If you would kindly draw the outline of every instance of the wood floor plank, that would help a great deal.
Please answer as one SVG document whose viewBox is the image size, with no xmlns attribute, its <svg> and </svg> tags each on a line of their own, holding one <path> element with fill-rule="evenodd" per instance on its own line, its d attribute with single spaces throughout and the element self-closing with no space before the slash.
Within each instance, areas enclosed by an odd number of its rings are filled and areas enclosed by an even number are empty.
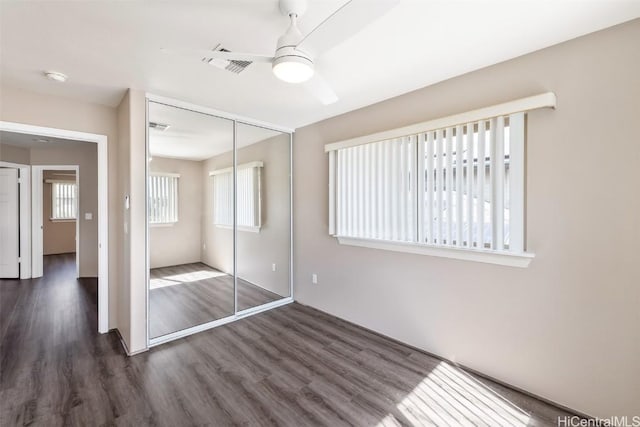
<svg viewBox="0 0 640 427">
<path fill-rule="evenodd" d="M 201 263 L 192 263 L 175 266 L 150 269 L 149 317 L 150 325 L 150 336 L 154 338 L 232 315 L 234 311 L 233 277 L 227 274 Z M 287 296 L 275 294 L 238 277 L 238 311 L 275 301 Z"/>
<path fill-rule="evenodd" d="M 570 415 L 558 408 L 472 374 L 417 350 L 329 315 L 295 303 L 157 347 L 134 357 L 125 356 L 116 333 L 97 334 L 97 288 L 95 280 L 75 280 L 74 256 L 45 256 L 45 275 L 42 279 L 0 282 L 0 426 L 91 426 L 95 425 L 150 426 L 316 426 L 507 425 L 511 426 L 556 425 L 556 417 Z M 183 274 L 185 269 L 173 269 L 172 274 Z"/>
</svg>

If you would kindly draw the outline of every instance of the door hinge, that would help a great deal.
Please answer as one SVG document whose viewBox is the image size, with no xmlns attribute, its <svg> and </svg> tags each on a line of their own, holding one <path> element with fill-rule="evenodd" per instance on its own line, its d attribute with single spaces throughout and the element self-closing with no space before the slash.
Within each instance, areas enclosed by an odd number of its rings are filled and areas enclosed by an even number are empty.
<svg viewBox="0 0 640 427">
<path fill-rule="evenodd" d="M 21 257 L 18 257 L 18 263 L 21 263 L 22 260 Z"/>
</svg>

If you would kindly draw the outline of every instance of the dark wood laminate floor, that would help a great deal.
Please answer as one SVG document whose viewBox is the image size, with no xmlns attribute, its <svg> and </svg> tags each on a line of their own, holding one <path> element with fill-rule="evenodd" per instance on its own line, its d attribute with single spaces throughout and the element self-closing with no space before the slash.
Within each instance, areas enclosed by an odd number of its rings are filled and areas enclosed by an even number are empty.
<svg viewBox="0 0 640 427">
<path fill-rule="evenodd" d="M 192 263 L 175 266 L 150 269 L 151 288 L 149 298 L 149 307 L 150 337 L 157 337 L 211 321 L 233 315 L 234 307 L 233 277 L 210 267 L 202 263 Z M 278 300 L 284 297 L 239 278 L 238 279 L 238 308 L 242 310 Z"/>
<path fill-rule="evenodd" d="M 124 426 L 255 425 L 308 426 L 467 425 L 556 425 L 556 417 L 568 415 L 555 407 L 475 376 L 430 356 L 341 320 L 295 303 L 155 348 L 132 358 L 124 355 L 115 333 L 97 335 L 96 280 L 75 280 L 73 260 L 65 256 L 45 258 L 45 278 L 33 280 L 0 281 L 0 351 L 0 425 L 71 426 L 120 425 Z"/>
</svg>

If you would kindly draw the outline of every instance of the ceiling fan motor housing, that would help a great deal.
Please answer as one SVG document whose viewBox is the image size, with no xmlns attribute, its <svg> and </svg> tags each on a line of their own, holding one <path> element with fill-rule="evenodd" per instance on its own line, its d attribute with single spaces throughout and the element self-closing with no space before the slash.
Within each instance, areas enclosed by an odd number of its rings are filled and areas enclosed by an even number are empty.
<svg viewBox="0 0 640 427">
<path fill-rule="evenodd" d="M 274 73 L 282 79 L 294 83 L 301 82 L 307 80 L 313 74 L 314 64 L 311 56 L 304 52 L 296 49 L 303 37 L 297 26 L 297 14 L 291 12 L 289 15 L 291 23 L 287 31 L 278 40 L 275 54 L 272 66 Z M 295 74 L 301 76 L 298 78 L 290 77 L 292 78 L 283 77 L 282 73 L 277 71 L 278 68 L 283 69 L 287 68 L 291 69 L 295 68 L 299 70 Z"/>
<path fill-rule="evenodd" d="M 296 49 L 295 50 L 295 46 L 281 46 L 276 51 L 275 57 L 273 61 L 272 66 L 274 69 L 279 63 L 286 62 L 297 62 L 303 64 L 305 64 L 313 69 L 314 63 L 310 56 Z"/>
</svg>

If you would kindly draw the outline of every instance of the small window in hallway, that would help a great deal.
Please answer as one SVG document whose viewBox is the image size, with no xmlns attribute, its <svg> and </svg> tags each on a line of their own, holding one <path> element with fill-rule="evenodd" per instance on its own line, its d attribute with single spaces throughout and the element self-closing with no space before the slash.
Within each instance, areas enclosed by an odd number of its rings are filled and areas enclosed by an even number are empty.
<svg viewBox="0 0 640 427">
<path fill-rule="evenodd" d="M 77 217 L 77 186 L 75 183 L 61 182 L 52 182 L 52 205 L 51 220 L 75 220 Z"/>
</svg>

